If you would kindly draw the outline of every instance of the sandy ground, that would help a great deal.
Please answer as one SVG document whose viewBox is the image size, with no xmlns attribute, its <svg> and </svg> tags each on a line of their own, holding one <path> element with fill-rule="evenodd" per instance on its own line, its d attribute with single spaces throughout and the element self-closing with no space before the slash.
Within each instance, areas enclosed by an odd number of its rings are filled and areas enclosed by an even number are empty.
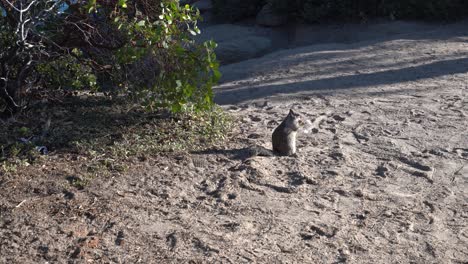
<svg viewBox="0 0 468 264">
<path fill-rule="evenodd" d="M 91 187 L 71 193 L 63 193 L 60 188 L 63 176 L 55 175 L 59 180 L 37 186 L 39 194 L 18 207 L 20 201 L 3 200 L 0 213 L 0 263 L 89 262 L 110 263 L 468 263 L 468 31 L 465 22 L 453 25 L 431 25 L 424 30 L 372 39 L 312 45 L 279 51 L 261 58 L 222 67 L 224 81 L 216 89 L 217 101 L 240 121 L 229 144 L 208 151 L 185 154 L 167 154 L 152 160 L 135 164 L 125 176 L 96 179 Z M 310 120 L 323 120 L 313 133 L 299 133 L 297 157 L 250 157 L 246 147 L 257 144 L 271 149 L 270 135 L 291 107 Z M 35 186 L 19 187 L 3 183 L 0 187 L 13 193 Z"/>
</svg>

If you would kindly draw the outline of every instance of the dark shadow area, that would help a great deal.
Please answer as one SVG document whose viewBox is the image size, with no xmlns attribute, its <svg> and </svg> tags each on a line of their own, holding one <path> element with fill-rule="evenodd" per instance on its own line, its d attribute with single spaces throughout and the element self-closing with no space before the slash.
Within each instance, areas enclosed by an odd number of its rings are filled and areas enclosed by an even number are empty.
<svg viewBox="0 0 468 264">
<path fill-rule="evenodd" d="M 323 75 L 333 73 L 343 72 L 348 73 L 348 72 L 365 71 L 382 71 L 389 70 L 392 68 L 411 68 L 420 67 L 414 64 L 425 64 L 423 63 L 435 59 L 433 58 L 427 58 L 429 57 L 412 59 L 409 61 L 401 61 L 389 63 L 380 62 L 384 59 L 389 59 L 381 56 L 379 57 L 377 56 L 372 58 L 348 58 L 344 60 L 336 62 L 326 63 L 320 64 L 322 68 L 313 71 L 313 75 Z M 311 74 L 306 72 L 289 76 L 268 79 L 267 83 L 268 82 L 272 83 L 275 82 L 294 79 L 300 79 L 307 78 Z M 451 59 L 455 60 L 460 58 L 460 56 L 447 56 L 444 61 Z M 226 90 L 239 88 L 243 85 L 236 85 L 225 88 Z M 373 64 L 368 64 L 367 61 L 373 60 Z M 468 57 L 468 51 L 465 55 Z"/>
<path fill-rule="evenodd" d="M 229 159 L 234 160 L 244 160 L 252 156 L 252 149 L 248 147 L 247 148 L 231 149 L 219 149 L 213 148 L 205 150 L 199 151 L 192 151 L 191 154 L 204 155 L 224 155 L 228 157 Z"/>
<path fill-rule="evenodd" d="M 305 177 L 298 172 L 297 171 L 293 171 L 291 172 L 287 172 L 288 179 L 288 183 L 290 186 L 297 187 L 305 183 L 306 181 Z"/>
<path fill-rule="evenodd" d="M 154 128 L 154 133 L 160 135 L 166 133 L 164 124 L 169 118 L 168 113 L 152 113 L 146 112 L 139 108 L 132 109 L 129 103 L 122 98 L 110 98 L 99 96 L 82 97 L 72 96 L 48 102 L 42 105 L 38 105 L 19 115 L 12 120 L 4 122 L 0 135 L 0 145 L 5 148 L 5 152 L 12 147 L 20 148 L 24 143 L 19 139 L 23 138 L 28 140 L 27 144 L 32 144 L 36 146 L 46 146 L 50 152 L 61 153 L 76 153 L 87 148 L 86 144 L 96 144 L 97 148 L 111 146 L 116 142 L 123 142 L 124 134 L 135 133 L 145 131 L 144 126 L 148 126 L 149 130 Z M 50 127 L 45 131 L 46 120 L 50 118 Z M 7 156 L 8 153 L 0 153 Z M 155 140 L 160 139 L 158 136 Z"/>
<path fill-rule="evenodd" d="M 401 39 L 408 40 L 445 40 L 459 36 L 465 36 L 468 20 L 464 20 L 452 23 L 428 22 L 420 22 L 400 20 L 396 21 L 381 18 L 372 20 L 365 23 L 332 23 L 315 25 L 309 24 L 295 23 L 271 29 L 267 35 L 273 39 L 273 50 L 302 48 L 306 46 L 315 46 L 319 52 L 333 51 L 340 46 L 351 46 L 354 48 L 360 48 L 374 45 L 379 43 Z"/>
<path fill-rule="evenodd" d="M 308 92 L 321 91 L 328 92 L 336 90 L 356 88 L 363 88 L 373 86 L 393 84 L 438 77 L 451 74 L 464 73 L 468 72 L 468 58 L 441 61 L 419 66 L 373 73 L 359 74 L 348 76 L 341 76 L 337 77 L 291 83 L 276 85 L 263 85 L 233 90 L 217 90 L 215 98 L 215 102 L 219 104 L 235 104 L 250 100 L 262 98 L 279 94 L 291 94 L 301 92 Z"/>
<path fill-rule="evenodd" d="M 87 98 L 73 98 L 56 107 L 58 111 L 54 111 L 51 121 L 52 121 L 50 136 L 46 139 L 52 151 L 64 148 L 76 147 L 74 142 L 91 142 L 100 139 L 103 144 L 110 145 L 117 141 L 122 140 L 122 133 L 131 128 L 137 126 L 143 126 L 150 123 L 160 121 L 167 117 L 160 113 L 150 113 L 139 110 L 127 110 L 125 101 L 106 98 L 98 98 L 91 97 Z"/>
<path fill-rule="evenodd" d="M 327 50 L 327 44 L 340 44 L 353 45 L 357 48 L 376 44 L 378 43 L 400 39 L 413 40 L 446 40 L 458 36 L 465 30 L 468 20 L 446 24 L 437 23 L 400 21 L 372 22 L 364 24 L 343 24 L 321 25 L 303 25 L 303 27 L 295 28 L 289 34 L 294 36 L 295 44 L 293 47 L 299 47 L 320 44 L 324 45 L 323 50 Z M 443 30 L 450 27 L 451 30 Z"/>
<path fill-rule="evenodd" d="M 397 68 L 418 67 L 414 64 L 422 64 L 429 61 L 434 60 L 434 58 L 428 58 L 428 57 L 412 59 L 407 61 L 402 61 L 387 63 L 389 62 L 381 62 L 390 58 L 379 56 L 371 58 L 366 57 L 362 58 L 356 58 L 352 57 L 344 59 L 340 61 L 336 61 L 324 63 L 320 63 L 321 68 L 311 71 L 313 74 L 318 76 L 323 75 L 328 75 L 332 73 L 339 73 L 337 72 L 346 73 L 360 71 L 381 71 L 388 70 L 392 68 Z M 290 74 L 286 74 L 286 76 L 276 77 L 273 75 L 264 81 L 240 81 L 222 88 L 220 90 L 226 91 L 238 89 L 246 86 L 247 85 L 256 85 L 260 83 L 268 84 L 283 81 L 304 79 L 312 74 L 309 72 L 299 72 L 301 73 Z M 306 55 L 297 60 L 296 58 L 295 63 L 291 63 L 291 65 L 295 66 L 306 61 L 313 61 L 320 58 L 309 58 L 312 56 Z M 448 56 L 444 59 L 457 59 L 461 56 Z M 322 60 L 324 56 L 328 58 L 328 54 L 319 54 Z M 373 64 L 368 64 L 368 60 L 372 60 Z M 264 68 L 269 68 L 267 64 Z M 466 55 L 468 58 L 468 51 Z M 286 64 L 288 68 L 290 66 Z"/>
</svg>

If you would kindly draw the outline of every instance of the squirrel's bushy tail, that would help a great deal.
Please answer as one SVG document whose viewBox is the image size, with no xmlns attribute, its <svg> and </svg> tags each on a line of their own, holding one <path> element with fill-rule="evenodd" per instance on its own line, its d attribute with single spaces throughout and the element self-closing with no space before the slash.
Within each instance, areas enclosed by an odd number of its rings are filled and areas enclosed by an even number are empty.
<svg viewBox="0 0 468 264">
<path fill-rule="evenodd" d="M 275 155 L 273 151 L 261 146 L 251 146 L 249 149 L 249 151 L 250 157 L 257 156 L 265 156 L 270 157 L 268 156 L 273 156 Z"/>
</svg>

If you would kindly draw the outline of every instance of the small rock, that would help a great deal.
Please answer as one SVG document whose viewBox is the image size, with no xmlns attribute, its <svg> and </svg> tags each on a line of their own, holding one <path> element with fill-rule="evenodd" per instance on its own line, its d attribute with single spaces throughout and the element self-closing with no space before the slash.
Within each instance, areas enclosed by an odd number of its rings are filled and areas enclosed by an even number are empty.
<svg viewBox="0 0 468 264">
<path fill-rule="evenodd" d="M 257 139 L 262 138 L 262 135 L 254 133 L 251 134 L 247 136 L 249 139 Z"/>
<path fill-rule="evenodd" d="M 335 151 L 331 153 L 328 155 L 332 158 L 337 161 L 344 160 L 345 158 L 344 154 L 343 153 L 338 151 Z"/>
<path fill-rule="evenodd" d="M 326 174 L 332 176 L 338 176 L 339 174 L 337 171 L 333 170 L 327 170 L 323 172 L 325 173 L 323 174 Z"/>
<path fill-rule="evenodd" d="M 316 224 L 318 225 L 313 224 L 309 226 L 309 229 L 317 234 L 317 235 L 322 236 L 329 238 L 335 236 L 335 235 L 338 230 L 338 229 L 332 226 L 327 225 L 323 224 Z"/>
<path fill-rule="evenodd" d="M 301 233 L 300 235 L 303 240 L 311 240 L 314 236 L 314 234 L 308 233 Z"/>
<path fill-rule="evenodd" d="M 387 210 L 382 214 L 387 217 L 392 217 L 393 215 L 393 213 L 389 210 Z"/>
<path fill-rule="evenodd" d="M 357 197 L 364 197 L 364 192 L 361 190 L 359 189 L 354 191 L 354 195 Z"/>
<path fill-rule="evenodd" d="M 295 251 L 295 247 L 293 245 L 289 245 L 281 243 L 282 244 L 277 244 L 278 248 L 280 249 L 282 253 L 294 253 Z"/>
<path fill-rule="evenodd" d="M 65 190 L 63 191 L 64 197 L 65 199 L 70 200 L 74 198 L 75 196 L 76 195 L 72 192 Z"/>
<path fill-rule="evenodd" d="M 229 203 L 228 199 L 229 200 L 228 194 L 224 193 L 218 193 L 217 197 L 219 202 L 228 203 Z"/>
<path fill-rule="evenodd" d="M 361 179 L 365 178 L 365 176 L 363 172 L 356 171 L 352 171 L 350 174 L 351 177 Z"/>
<path fill-rule="evenodd" d="M 255 116 L 250 116 L 250 119 L 255 122 L 259 122 L 263 120 L 259 117 Z"/>
<path fill-rule="evenodd" d="M 345 260 L 351 255 L 350 251 L 348 249 L 344 248 L 345 249 L 341 249 L 339 250 L 341 255 L 341 258 Z"/>
<path fill-rule="evenodd" d="M 344 121 L 346 118 L 340 115 L 334 115 L 333 118 L 334 119 L 338 121 Z"/>
<path fill-rule="evenodd" d="M 345 190 L 340 188 L 336 188 L 332 190 L 342 196 L 348 197 L 350 196 L 348 192 L 348 191 Z"/>
</svg>

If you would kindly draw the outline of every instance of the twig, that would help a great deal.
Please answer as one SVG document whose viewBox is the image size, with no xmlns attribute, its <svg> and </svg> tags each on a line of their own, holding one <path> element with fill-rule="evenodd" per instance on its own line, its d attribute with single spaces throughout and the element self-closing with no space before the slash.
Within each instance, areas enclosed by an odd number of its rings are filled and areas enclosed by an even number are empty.
<svg viewBox="0 0 468 264">
<path fill-rule="evenodd" d="M 453 176 L 451 182 L 454 182 L 456 178 L 456 176 L 460 174 L 460 172 L 465 166 L 466 165 L 462 165 L 459 169 L 455 171 L 452 175 Z"/>
<path fill-rule="evenodd" d="M 22 201 L 17 205 L 16 204 L 15 208 L 18 208 L 26 202 L 26 199 Z"/>
</svg>

